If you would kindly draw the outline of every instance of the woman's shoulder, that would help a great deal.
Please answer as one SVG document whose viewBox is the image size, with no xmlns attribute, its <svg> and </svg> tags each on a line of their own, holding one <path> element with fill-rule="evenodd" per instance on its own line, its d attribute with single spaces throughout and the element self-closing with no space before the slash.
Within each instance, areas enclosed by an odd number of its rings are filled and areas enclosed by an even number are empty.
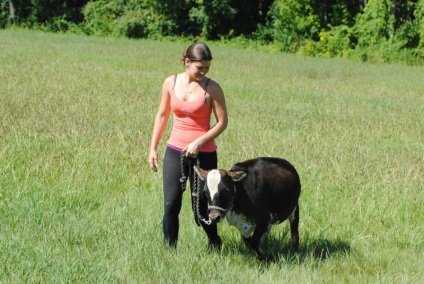
<svg viewBox="0 0 424 284">
<path fill-rule="evenodd" d="M 178 74 L 174 74 L 172 75 L 171 75 L 165 78 L 164 81 L 165 84 L 173 83 L 175 81 L 176 77 Z"/>
<path fill-rule="evenodd" d="M 214 80 L 210 78 L 208 78 L 208 80 L 206 88 L 209 93 L 213 95 L 219 95 L 223 94 L 223 91 L 219 83 Z"/>
<path fill-rule="evenodd" d="M 174 87 L 178 74 L 175 74 L 171 75 L 165 78 L 163 83 L 163 87 L 164 87 L 169 90 L 170 90 Z"/>
<path fill-rule="evenodd" d="M 177 73 L 170 75 L 164 79 L 164 83 L 169 84 L 170 84 L 174 85 L 177 79 L 177 77 L 185 76 L 184 75 L 184 73 Z"/>
</svg>

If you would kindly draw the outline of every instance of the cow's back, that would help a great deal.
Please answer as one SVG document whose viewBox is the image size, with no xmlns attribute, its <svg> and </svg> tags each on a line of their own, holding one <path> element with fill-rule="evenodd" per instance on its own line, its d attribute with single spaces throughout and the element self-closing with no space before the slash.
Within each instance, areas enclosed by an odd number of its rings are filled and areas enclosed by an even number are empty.
<svg viewBox="0 0 424 284">
<path fill-rule="evenodd" d="M 301 188 L 299 176 L 294 166 L 284 159 L 267 157 L 262 157 L 235 164 L 230 171 L 243 171 L 247 173 L 246 177 L 240 181 L 235 183 L 236 191 L 236 199 L 233 206 L 233 210 L 246 216 L 249 220 L 254 221 L 271 216 L 273 223 L 278 223 L 284 221 L 293 211 L 297 204 Z"/>
</svg>

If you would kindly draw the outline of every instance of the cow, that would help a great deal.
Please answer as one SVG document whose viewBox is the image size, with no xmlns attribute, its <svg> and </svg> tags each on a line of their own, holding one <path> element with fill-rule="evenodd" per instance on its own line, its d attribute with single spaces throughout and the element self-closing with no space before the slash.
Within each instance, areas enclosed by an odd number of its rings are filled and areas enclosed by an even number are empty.
<svg viewBox="0 0 424 284">
<path fill-rule="evenodd" d="M 301 190 L 300 178 L 294 166 L 284 159 L 271 157 L 261 157 L 234 164 L 230 170 L 216 169 L 206 171 L 195 166 L 195 170 L 200 179 L 205 181 L 204 186 L 200 193 L 205 194 L 208 201 L 208 216 L 211 223 L 220 223 L 225 217 L 229 224 L 235 226 L 239 230 L 246 245 L 255 252 L 260 260 L 270 260 L 273 258 L 267 255 L 263 248 L 272 225 L 276 225 L 288 219 L 290 223 L 291 237 L 291 247 L 294 252 L 298 252 L 299 246 L 299 235 L 298 231 L 299 221 L 299 210 L 298 201 Z"/>
</svg>

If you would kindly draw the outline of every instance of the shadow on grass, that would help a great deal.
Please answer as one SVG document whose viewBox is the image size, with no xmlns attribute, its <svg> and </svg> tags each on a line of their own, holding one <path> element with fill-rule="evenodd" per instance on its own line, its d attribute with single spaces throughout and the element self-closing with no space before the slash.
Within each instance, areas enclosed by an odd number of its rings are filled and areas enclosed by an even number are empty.
<svg viewBox="0 0 424 284">
<path fill-rule="evenodd" d="M 312 255 L 315 259 L 322 260 L 335 256 L 343 256 L 349 254 L 351 250 L 351 245 L 347 242 L 339 239 L 333 240 L 323 239 L 319 239 L 312 242 L 305 250 L 307 255 Z"/>
<path fill-rule="evenodd" d="M 340 239 L 332 240 L 321 238 L 308 242 L 304 245 L 300 244 L 300 248 L 298 253 L 293 253 L 291 250 L 289 245 L 287 244 L 282 245 L 281 240 L 273 238 L 268 241 L 267 252 L 273 256 L 274 260 L 284 260 L 288 262 L 292 261 L 301 263 L 307 260 L 311 260 L 324 261 L 327 259 L 337 257 L 341 257 L 345 256 L 350 253 L 351 247 L 349 243 Z"/>
<path fill-rule="evenodd" d="M 349 254 L 351 250 L 351 247 L 349 243 L 343 240 L 339 239 L 332 240 L 323 238 L 312 240 L 308 237 L 302 245 L 302 239 L 300 244 L 299 253 L 294 253 L 291 248 L 290 238 L 279 237 L 270 235 L 268 238 L 265 250 L 270 257 L 271 255 L 271 260 L 267 261 L 268 263 L 283 262 L 295 264 L 296 263 L 302 263 L 309 260 L 324 261 L 327 259 L 338 257 L 343 257 Z M 248 249 L 240 237 L 239 241 L 233 240 L 226 244 L 229 251 L 250 257 L 256 257 L 256 254 L 252 250 Z"/>
</svg>

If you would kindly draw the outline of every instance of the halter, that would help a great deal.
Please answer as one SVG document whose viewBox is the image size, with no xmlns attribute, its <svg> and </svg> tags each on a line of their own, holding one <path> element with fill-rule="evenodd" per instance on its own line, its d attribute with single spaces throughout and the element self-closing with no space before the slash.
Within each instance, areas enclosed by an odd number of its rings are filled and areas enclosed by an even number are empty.
<svg viewBox="0 0 424 284">
<path fill-rule="evenodd" d="M 232 208 L 233 202 L 234 204 L 235 196 L 231 201 L 227 209 L 225 209 L 221 207 L 212 205 L 208 206 L 208 210 L 213 210 L 211 209 L 217 210 L 223 213 L 225 213 Z"/>
</svg>

